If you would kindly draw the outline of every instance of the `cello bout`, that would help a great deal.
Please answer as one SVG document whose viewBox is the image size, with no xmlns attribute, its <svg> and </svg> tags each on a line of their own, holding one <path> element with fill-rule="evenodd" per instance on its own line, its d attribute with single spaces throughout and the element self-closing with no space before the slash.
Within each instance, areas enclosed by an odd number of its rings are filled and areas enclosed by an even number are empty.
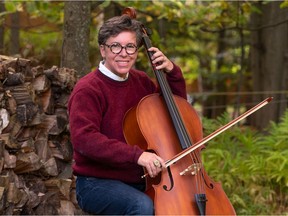
<svg viewBox="0 0 288 216">
<path fill-rule="evenodd" d="M 213 182 L 206 173 L 202 166 L 196 164 L 196 167 L 191 166 L 191 158 L 187 155 L 170 167 L 173 178 L 173 185 L 171 185 L 168 169 L 165 169 L 155 178 L 146 177 L 147 190 L 145 194 L 149 195 L 154 202 L 156 215 L 206 215 L 234 215 L 235 211 L 225 193 L 222 189 L 221 184 Z M 128 111 L 125 117 L 123 125 L 123 130 L 125 138 L 128 144 L 137 145 L 144 150 L 152 151 L 159 155 L 164 159 L 171 158 L 177 153 L 181 151 L 178 138 L 173 127 L 166 107 L 163 99 L 160 94 L 153 94 L 147 96 L 140 101 L 137 106 Z M 194 141 L 202 139 L 202 127 L 201 122 L 196 112 L 190 104 L 182 98 L 175 96 L 174 97 L 183 119 L 190 119 L 185 124 L 191 137 Z M 205 193 L 196 193 L 196 179 L 199 177 L 204 178 L 204 189 Z M 200 149 L 197 149 L 197 153 L 199 154 Z M 167 190 L 165 190 L 164 186 L 167 186 Z M 173 186 L 171 190 L 168 189 Z"/>
</svg>

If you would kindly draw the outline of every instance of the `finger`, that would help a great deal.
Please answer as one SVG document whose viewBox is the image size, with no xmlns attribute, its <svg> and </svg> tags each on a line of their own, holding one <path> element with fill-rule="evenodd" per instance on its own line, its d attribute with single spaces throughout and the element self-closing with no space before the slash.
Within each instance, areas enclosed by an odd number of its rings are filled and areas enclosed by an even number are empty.
<svg viewBox="0 0 288 216">
<path fill-rule="evenodd" d="M 159 167 L 155 166 L 154 162 L 153 165 L 152 172 L 153 176 L 157 176 L 157 175 L 159 172 Z M 160 167 L 160 162 L 159 165 Z"/>
<path fill-rule="evenodd" d="M 164 168 L 166 168 L 166 166 L 165 162 L 162 158 L 157 155 L 157 159 L 159 162 L 159 166 L 161 170 Z"/>
<path fill-rule="evenodd" d="M 159 159 L 154 160 L 153 162 L 156 169 L 156 175 L 155 173 L 156 177 L 162 170 L 162 165 L 160 161 L 161 159 L 162 161 L 162 159 L 158 157 Z"/>
<path fill-rule="evenodd" d="M 162 161 L 164 160 L 160 161 L 161 166 L 161 170 L 167 167 L 166 166 L 166 165 L 164 161 Z"/>
<path fill-rule="evenodd" d="M 153 62 L 158 63 L 164 62 L 165 61 L 165 57 L 163 53 L 161 52 L 156 52 L 155 54 L 154 52 L 153 58 Z"/>
<path fill-rule="evenodd" d="M 154 53 L 159 51 L 159 49 L 155 47 L 151 47 L 147 50 L 150 52 L 154 52 Z"/>
<path fill-rule="evenodd" d="M 149 163 L 149 169 L 147 169 L 148 172 L 150 177 L 153 178 L 157 175 L 157 170 L 154 164 L 153 163 Z"/>
<path fill-rule="evenodd" d="M 152 53 L 153 51 L 152 60 L 155 60 L 160 58 L 165 55 L 158 49 L 156 48 L 154 49 L 153 49 Z"/>
</svg>

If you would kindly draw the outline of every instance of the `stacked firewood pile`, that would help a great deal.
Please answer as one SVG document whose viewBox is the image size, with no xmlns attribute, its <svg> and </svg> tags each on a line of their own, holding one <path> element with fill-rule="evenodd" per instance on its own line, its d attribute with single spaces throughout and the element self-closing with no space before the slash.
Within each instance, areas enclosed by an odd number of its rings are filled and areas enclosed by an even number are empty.
<svg viewBox="0 0 288 216">
<path fill-rule="evenodd" d="M 67 110 L 67 102 L 72 89 L 77 80 L 76 71 L 68 68 L 59 68 L 55 66 L 47 70 L 42 66 L 34 66 L 30 60 L 19 58 L 14 58 L 0 55 L 0 214 L 9 215 L 17 215 L 21 214 L 34 215 L 68 215 L 80 214 L 84 213 L 78 207 L 75 194 L 75 179 L 72 173 L 71 167 L 72 159 L 72 147 L 69 137 L 69 128 Z"/>
</svg>

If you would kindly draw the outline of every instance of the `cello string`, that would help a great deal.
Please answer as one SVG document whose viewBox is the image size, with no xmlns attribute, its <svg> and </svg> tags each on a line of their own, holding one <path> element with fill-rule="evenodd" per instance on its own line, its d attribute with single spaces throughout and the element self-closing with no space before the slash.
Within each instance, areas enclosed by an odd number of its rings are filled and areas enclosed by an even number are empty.
<svg viewBox="0 0 288 216">
<path fill-rule="evenodd" d="M 158 78 L 159 85 L 161 86 L 162 93 L 166 95 L 167 96 L 167 100 L 172 110 L 172 114 L 171 117 L 174 118 L 176 124 L 175 126 L 177 131 L 178 128 L 180 134 L 183 140 L 181 141 L 185 143 L 185 147 L 187 148 L 192 145 L 192 142 L 183 123 L 181 120 L 180 114 L 175 102 L 172 96 L 172 93 L 167 81 L 162 71 L 156 71 Z M 189 154 L 192 162 L 192 170 L 194 165 L 194 167 L 195 171 L 194 176 L 196 184 L 195 183 L 196 189 L 199 195 L 199 193 L 204 193 L 204 183 L 201 177 L 202 177 L 199 171 L 201 170 L 203 165 L 197 156 L 198 155 L 194 152 L 193 152 Z M 178 136 L 179 138 L 179 133 Z M 200 170 L 199 168 L 200 165 Z"/>
<path fill-rule="evenodd" d="M 172 93 L 170 88 L 164 76 L 164 72 L 158 71 L 157 74 L 158 72 L 159 81 L 163 87 L 162 91 L 165 91 L 165 95 L 163 92 L 164 98 L 166 94 L 167 103 L 170 103 L 166 105 L 171 108 L 170 112 L 172 119 L 173 122 L 176 123 L 175 128 L 179 132 L 178 136 L 179 138 L 184 147 L 187 148 L 192 145 L 192 144 L 187 132 L 182 120 L 179 112 L 175 102 L 172 96 Z M 179 133 L 181 135 L 180 137 L 179 137 Z"/>
<path fill-rule="evenodd" d="M 192 212 L 196 215 L 200 213 L 201 215 L 205 215 L 205 206 L 200 206 L 200 208 L 198 204 L 195 206 L 195 203 L 192 204 L 193 200 L 189 200 L 189 204 L 191 205 L 185 205 L 185 206 L 185 210 L 189 210 L 185 212 L 188 212 L 190 215 Z M 175 155 L 171 161 L 171 159 L 167 162 L 165 162 L 165 167 L 167 167 L 173 164 L 179 160 L 189 154 L 196 149 L 193 146 L 198 144 L 199 143 L 196 139 L 197 142 L 192 146 L 188 147 L 189 152 L 185 150 L 183 150 L 185 153 L 185 155 L 182 153 Z M 236 214 L 231 203 L 229 206 L 229 201 L 228 199 L 228 203 L 229 207 L 228 208 L 225 207 L 225 211 L 220 211 L 220 213 L 228 215 L 235 214 Z M 155 213 L 158 214 L 163 214 L 163 212 L 167 212 L 167 208 L 165 206 L 165 210 L 162 209 L 158 210 L 157 208 L 161 206 L 162 203 L 158 205 L 157 202 L 155 202 Z M 136 18 L 136 13 L 135 13 L 133 8 L 129 7 L 128 8 L 128 15 L 134 18 Z M 178 204 L 175 204 L 175 206 L 173 202 L 173 206 L 177 207 L 172 209 L 173 211 L 176 210 L 174 213 L 178 214 L 179 212 L 179 206 L 184 207 Z M 221 200 L 216 197 L 219 202 L 215 204 L 221 204 L 219 205 L 223 206 L 223 203 L 222 201 L 226 201 L 222 199 Z M 217 214 L 217 212 L 218 208 L 215 208 L 213 205 L 213 214 L 214 212 Z M 197 208 L 198 205 L 198 208 L 199 212 L 197 210 L 195 213 L 194 208 L 196 207 Z M 163 195 L 166 197 L 172 197 L 170 196 L 165 196 L 165 194 Z M 195 194 L 195 191 L 193 191 L 192 194 Z M 154 195 L 156 201 L 156 196 L 157 194 Z M 131 9 L 134 13 L 130 12 Z M 227 202 L 225 202 L 224 204 L 225 206 Z M 208 195 L 211 196 L 210 192 Z M 172 162 L 173 159 L 175 162 Z M 186 206 L 189 206 L 187 209 Z M 182 211 L 183 208 L 180 209 Z M 216 210 L 215 212 L 214 209 L 217 209 Z M 228 211 L 226 211 L 226 209 L 228 209 Z M 222 197 L 221 195 L 219 198 Z M 171 213 L 173 212 L 168 211 Z M 126 8 L 124 11 L 126 10 L 127 12 Z M 192 148 L 194 149 L 192 150 L 191 150 Z M 178 157 L 176 158 L 175 156 L 176 156 Z M 206 181 L 206 179 L 203 180 Z M 159 199 L 160 195 L 159 197 L 157 199 Z M 198 197 L 203 197 L 201 196 L 200 196 Z"/>
<path fill-rule="evenodd" d="M 164 73 L 162 70 L 158 70 L 154 67 L 157 65 L 153 65 L 152 60 L 152 55 L 153 53 L 148 51 L 148 49 L 152 46 L 151 43 L 150 39 L 144 27 L 143 26 L 142 30 L 143 36 L 142 35 L 144 45 L 145 47 L 154 73 L 160 86 L 165 102 L 169 112 L 172 119 L 173 124 L 179 139 L 182 149 L 183 150 L 191 146 L 192 146 L 192 141 L 189 136 L 183 122 L 175 102 L 173 96 L 172 92 L 169 86 Z M 199 182 L 201 183 L 201 179 L 199 179 L 199 176 L 197 172 L 198 168 L 199 160 L 196 155 L 195 152 L 189 153 L 192 164 L 196 162 L 196 176 L 195 178 L 197 191 L 201 190 L 200 189 Z"/>
</svg>

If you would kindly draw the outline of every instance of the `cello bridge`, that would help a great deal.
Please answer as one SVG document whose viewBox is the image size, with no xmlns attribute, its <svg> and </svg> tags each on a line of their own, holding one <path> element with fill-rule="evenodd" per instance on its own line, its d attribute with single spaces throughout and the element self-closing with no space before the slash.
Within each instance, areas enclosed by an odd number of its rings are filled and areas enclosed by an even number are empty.
<svg viewBox="0 0 288 216">
<path fill-rule="evenodd" d="M 195 163 L 191 165 L 181 172 L 180 173 L 181 176 L 186 175 L 197 175 L 197 174 L 200 170 L 202 166 L 202 164 L 200 163 Z"/>
</svg>

